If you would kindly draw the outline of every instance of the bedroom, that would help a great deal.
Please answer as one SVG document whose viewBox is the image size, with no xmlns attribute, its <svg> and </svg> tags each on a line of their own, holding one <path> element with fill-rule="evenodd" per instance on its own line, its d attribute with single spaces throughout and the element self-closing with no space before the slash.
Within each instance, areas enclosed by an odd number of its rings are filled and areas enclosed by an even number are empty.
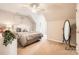
<svg viewBox="0 0 79 59">
<path fill-rule="evenodd" d="M 13 4 L 0 4 L 0 17 L 1 15 L 0 20 L 1 20 L 0 23 L 1 29 L 0 29 L 2 33 L 3 29 L 5 28 L 12 31 L 17 37 L 21 37 L 20 43 L 19 45 L 21 44 L 23 46 L 28 45 L 30 43 L 31 45 L 27 46 L 23 48 L 22 47 L 18 47 L 18 42 L 17 42 L 18 40 L 13 40 L 16 42 L 12 43 L 13 45 L 13 48 L 11 44 L 11 48 L 8 44 L 8 47 L 2 46 L 1 45 L 3 43 L 0 43 L 0 48 L 1 46 L 0 50 L 0 54 L 16 54 L 20 55 L 25 54 L 23 55 L 34 54 L 38 54 L 36 55 L 43 54 L 41 55 L 48 54 L 46 55 L 51 54 L 77 54 L 75 50 L 65 50 L 65 45 L 62 44 L 63 38 L 63 25 L 65 21 L 65 20 L 69 20 L 71 25 L 75 24 L 74 26 L 76 27 L 76 8 L 77 4 L 73 3 L 66 3 L 68 4 L 59 3 L 61 4 L 55 3 L 56 4 L 52 3 L 48 4 L 36 3 L 28 3 L 24 4 L 17 3 Z M 32 38 L 33 40 L 33 37 L 36 38 L 35 41 L 40 40 L 40 41 L 33 44 L 32 45 L 31 42 L 34 40 L 30 41 L 27 42 L 30 42 L 27 44 L 26 45 L 25 37 L 29 35 L 31 35 L 31 37 L 26 37 L 28 38 Z M 74 41 L 72 40 L 71 44 L 74 45 L 76 45 L 76 29 L 75 27 L 72 31 L 73 32 L 74 30 L 74 35 L 73 34 L 71 38 L 73 38 L 73 35 L 74 37 Z M 52 48 L 55 47 L 54 49 Z M 56 51 L 57 50 L 59 51 Z"/>
<path fill-rule="evenodd" d="M 45 21 L 43 16 L 40 14 L 33 13 L 29 10 L 23 6 L 23 7 L 19 5 L 28 5 L 26 4 L 0 4 L 0 17 L 1 15 L 0 20 L 1 18 L 0 24 L 0 28 L 1 32 L 0 35 L 3 35 L 1 33 L 6 30 L 10 30 L 11 31 L 15 34 L 17 38 L 21 37 L 22 39 L 21 35 L 22 37 L 22 34 L 25 39 L 24 35 L 26 34 L 26 36 L 33 34 L 34 35 L 32 38 L 34 38 L 33 37 L 36 38 L 40 38 L 40 36 L 43 36 L 43 38 L 47 38 L 45 37 L 47 36 L 44 37 L 45 34 L 46 36 L 46 30 L 48 28 L 44 28 L 46 27 L 46 23 L 45 25 L 46 22 L 44 22 Z M 1 37 L 2 42 L 1 40 L 0 42 L 1 46 L 0 44 L 1 49 L 0 50 L 0 54 L 15 54 L 16 53 L 17 55 L 17 43 L 18 45 L 17 41 L 19 40 L 15 40 L 14 45 L 16 45 L 12 47 L 14 48 L 11 47 L 13 46 L 9 47 L 11 46 L 9 44 L 8 47 L 5 47 L 3 44 L 3 41 Z M 31 44 L 32 41 L 36 42 L 35 41 L 39 40 L 40 39 L 35 39 L 34 41 L 33 39 L 30 41 L 28 39 L 28 41 L 31 42 L 26 45 Z M 20 45 L 25 46 L 23 44 L 26 42 L 22 41 L 24 42 Z M 38 37 L 34 37 L 36 35 Z M 10 49 L 8 48 L 12 48 L 13 49 Z M 41 18 L 42 20 L 42 21 L 40 20 Z M 43 22 L 45 23 L 43 25 Z M 43 34 L 43 35 L 41 34 L 42 32 Z M 12 51 L 10 52 L 9 50 L 10 50 Z M 39 20 L 36 20 L 37 19 Z M 5 49 L 6 48 L 6 51 Z"/>
</svg>

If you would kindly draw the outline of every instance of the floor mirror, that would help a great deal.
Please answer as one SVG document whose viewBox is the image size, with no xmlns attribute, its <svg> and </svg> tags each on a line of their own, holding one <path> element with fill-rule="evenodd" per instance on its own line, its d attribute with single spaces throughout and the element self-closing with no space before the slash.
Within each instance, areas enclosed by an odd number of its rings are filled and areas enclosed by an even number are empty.
<svg viewBox="0 0 79 59">
<path fill-rule="evenodd" d="M 65 49 L 67 49 L 67 46 L 71 47 L 70 46 L 70 41 L 71 33 L 71 29 L 69 20 L 65 20 L 63 28 L 63 41 L 66 45 Z"/>
</svg>

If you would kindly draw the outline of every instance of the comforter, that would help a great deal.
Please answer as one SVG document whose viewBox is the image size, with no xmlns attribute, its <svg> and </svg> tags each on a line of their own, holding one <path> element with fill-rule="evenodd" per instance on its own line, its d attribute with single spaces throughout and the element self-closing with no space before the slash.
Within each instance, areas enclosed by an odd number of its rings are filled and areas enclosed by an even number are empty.
<svg viewBox="0 0 79 59">
<path fill-rule="evenodd" d="M 40 40 L 43 36 L 41 33 L 33 33 L 23 32 L 19 32 L 17 37 L 18 41 L 17 39 L 19 45 L 23 46 L 23 47 L 33 43 Z"/>
</svg>

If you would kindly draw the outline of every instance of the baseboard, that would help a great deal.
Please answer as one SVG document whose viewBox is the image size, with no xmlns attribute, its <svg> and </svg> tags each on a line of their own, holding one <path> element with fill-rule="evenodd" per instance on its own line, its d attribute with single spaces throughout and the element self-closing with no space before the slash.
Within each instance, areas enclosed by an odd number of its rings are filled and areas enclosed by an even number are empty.
<svg viewBox="0 0 79 59">
<path fill-rule="evenodd" d="M 61 43 L 64 43 L 61 41 L 57 40 L 47 39 L 49 40 Z"/>
</svg>

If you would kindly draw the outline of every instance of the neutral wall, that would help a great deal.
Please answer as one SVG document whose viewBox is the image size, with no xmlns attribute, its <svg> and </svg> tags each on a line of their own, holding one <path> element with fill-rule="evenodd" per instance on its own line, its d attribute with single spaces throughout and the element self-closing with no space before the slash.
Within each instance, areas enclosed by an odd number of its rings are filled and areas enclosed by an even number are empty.
<svg viewBox="0 0 79 59">
<path fill-rule="evenodd" d="M 35 28 L 36 27 L 36 24 L 32 21 L 32 18 L 29 17 L 29 16 L 19 15 L 19 14 L 14 14 L 6 11 L 0 10 L 0 24 L 4 24 L 8 26 L 16 25 L 16 26 L 22 27 L 22 28 L 26 28 L 28 31 L 35 31 L 36 29 Z M 21 26 L 21 25 L 23 25 Z M 23 26 L 23 27 L 22 26 Z"/>
<path fill-rule="evenodd" d="M 71 25 L 76 23 L 76 14 L 75 7 L 76 9 L 76 4 L 49 4 L 49 8 L 48 6 L 47 9 L 44 13 L 47 21 L 47 28 L 48 36 L 48 40 L 60 42 L 62 42 L 63 38 L 63 29 L 64 21 L 68 19 L 69 21 L 70 19 L 70 23 Z M 76 39 L 75 38 L 75 40 L 76 40 Z"/>
</svg>

